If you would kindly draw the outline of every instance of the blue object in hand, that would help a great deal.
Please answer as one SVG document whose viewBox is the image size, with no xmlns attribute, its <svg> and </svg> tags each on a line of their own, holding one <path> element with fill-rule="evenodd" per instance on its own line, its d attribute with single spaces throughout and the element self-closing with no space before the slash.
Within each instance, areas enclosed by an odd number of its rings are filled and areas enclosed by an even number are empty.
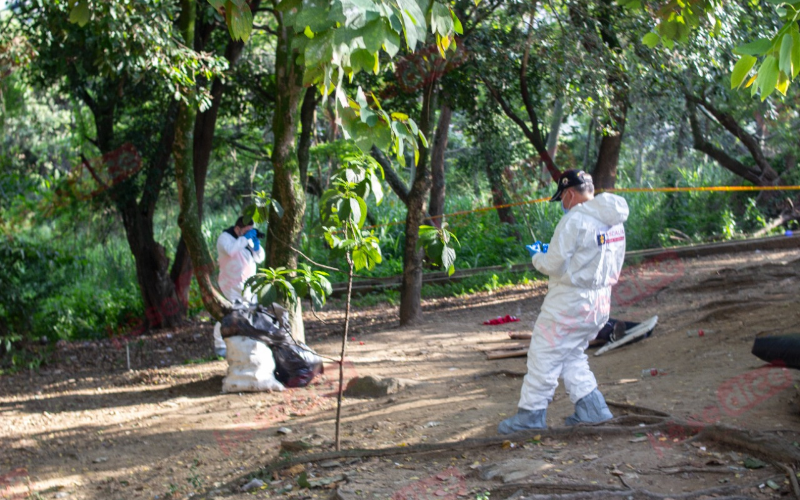
<svg viewBox="0 0 800 500">
<path fill-rule="evenodd" d="M 541 251 L 546 254 L 548 252 L 549 244 L 547 243 L 542 243 L 541 246 L 542 250 Z"/>
<path fill-rule="evenodd" d="M 541 242 L 539 241 L 538 241 L 534 243 L 525 247 L 528 251 L 531 257 L 532 257 L 538 253 L 542 252 Z"/>
<path fill-rule="evenodd" d="M 260 250 L 260 241 L 258 238 L 257 233 L 255 229 L 251 229 L 244 234 L 244 236 L 253 242 L 253 248 L 256 252 Z"/>
</svg>

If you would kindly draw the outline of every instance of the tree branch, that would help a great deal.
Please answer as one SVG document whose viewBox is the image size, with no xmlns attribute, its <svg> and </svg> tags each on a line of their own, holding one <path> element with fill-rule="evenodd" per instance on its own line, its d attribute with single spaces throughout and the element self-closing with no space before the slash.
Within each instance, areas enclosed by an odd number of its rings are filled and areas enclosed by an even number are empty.
<svg viewBox="0 0 800 500">
<path fill-rule="evenodd" d="M 393 168 L 391 162 L 378 148 L 373 146 L 371 153 L 372 157 L 380 164 L 384 171 L 385 177 L 387 182 L 393 191 L 402 202 L 406 205 L 408 205 L 409 192 L 407 186 Z"/>
<path fill-rule="evenodd" d="M 546 164 L 549 172 L 554 180 L 557 180 L 560 174 L 546 148 L 546 146 L 539 135 L 531 130 L 522 118 L 513 111 L 510 106 L 496 89 L 485 78 L 481 77 L 482 81 L 495 101 L 500 105 L 506 116 L 517 124 L 534 147 L 539 155 L 539 159 Z"/>
<path fill-rule="evenodd" d="M 757 139 L 746 131 L 738 124 L 733 116 L 718 109 L 705 99 L 691 94 L 687 93 L 687 98 L 696 104 L 700 105 L 708 111 L 715 119 L 720 124 L 729 132 L 740 140 L 750 153 L 754 160 L 761 170 L 759 185 L 774 185 L 778 180 L 778 176 L 765 156 Z"/>
<path fill-rule="evenodd" d="M 757 185 L 764 185 L 757 172 L 753 171 L 743 164 L 720 149 L 705 140 L 702 134 L 696 114 L 696 105 L 687 94 L 686 103 L 693 139 L 693 147 L 697 150 L 704 153 L 713 159 L 721 166 L 727 169 L 737 175 Z"/>
</svg>

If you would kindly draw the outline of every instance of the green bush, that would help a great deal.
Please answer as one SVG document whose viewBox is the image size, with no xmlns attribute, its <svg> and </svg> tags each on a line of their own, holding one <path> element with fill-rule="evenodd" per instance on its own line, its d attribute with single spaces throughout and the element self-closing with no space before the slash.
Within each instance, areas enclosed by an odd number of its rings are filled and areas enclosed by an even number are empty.
<svg viewBox="0 0 800 500">
<path fill-rule="evenodd" d="M 119 269 L 113 251 L 95 248 L 82 255 L 73 254 L 63 247 L 57 251 L 50 244 L 18 239 L 1 241 L 0 246 L 0 281 L 4 286 L 0 287 L 0 333 L 20 339 L 46 337 L 50 342 L 63 339 L 98 338 L 114 331 L 130 317 L 141 317 L 143 310 L 137 284 L 129 269 Z"/>
</svg>

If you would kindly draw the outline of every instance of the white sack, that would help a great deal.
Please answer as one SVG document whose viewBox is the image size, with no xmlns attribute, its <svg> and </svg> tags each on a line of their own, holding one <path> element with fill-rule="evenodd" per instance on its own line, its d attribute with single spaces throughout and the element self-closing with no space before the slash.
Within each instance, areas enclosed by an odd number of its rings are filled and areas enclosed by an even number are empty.
<svg viewBox="0 0 800 500">
<path fill-rule="evenodd" d="M 224 339 L 227 347 L 227 356 L 228 368 L 227 375 L 223 380 L 222 393 L 273 391 L 284 391 L 284 386 L 274 378 L 275 362 L 271 349 L 263 343 L 245 336 L 232 336 Z"/>
</svg>

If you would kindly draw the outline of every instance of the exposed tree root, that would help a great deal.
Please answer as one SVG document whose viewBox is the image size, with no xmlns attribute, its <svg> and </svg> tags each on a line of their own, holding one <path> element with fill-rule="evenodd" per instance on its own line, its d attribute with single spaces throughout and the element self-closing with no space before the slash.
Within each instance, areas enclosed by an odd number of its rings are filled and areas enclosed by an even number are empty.
<svg viewBox="0 0 800 500">
<path fill-rule="evenodd" d="M 623 416 L 601 424 L 553 428 L 521 432 L 511 435 L 486 438 L 474 438 L 451 442 L 418 444 L 409 446 L 372 449 L 354 449 L 301 455 L 270 464 L 254 473 L 254 477 L 267 477 L 273 472 L 302 463 L 308 463 L 345 458 L 360 458 L 418 454 L 424 453 L 474 449 L 501 445 L 506 441 L 523 441 L 535 437 L 564 439 L 569 438 L 595 436 L 608 436 L 665 431 L 668 425 L 667 420 L 659 417 L 645 416 L 638 417 L 630 416 Z M 630 421 L 635 425 L 619 425 Z M 610 422 L 617 425 L 608 425 Z"/>
<path fill-rule="evenodd" d="M 605 401 L 609 407 L 616 408 L 630 412 L 639 415 L 650 415 L 669 418 L 673 417 L 669 414 L 658 410 L 640 406 L 610 401 Z"/>
<path fill-rule="evenodd" d="M 757 431 L 746 430 L 715 424 L 703 427 L 698 434 L 687 441 L 710 441 L 745 451 L 768 461 L 777 461 L 791 463 L 800 463 L 800 450 L 784 440 L 777 437 L 765 434 Z M 676 424 L 685 429 L 695 429 L 699 427 L 690 425 L 685 422 Z"/>
<path fill-rule="evenodd" d="M 762 480 L 746 485 L 729 485 L 721 487 L 699 490 L 680 495 L 670 494 L 661 494 L 639 489 L 627 489 L 606 487 L 598 490 L 596 485 L 575 485 L 579 486 L 592 486 L 580 492 L 561 494 L 540 494 L 536 485 L 525 485 L 521 484 L 515 485 L 517 490 L 538 491 L 534 494 L 518 497 L 518 500 L 604 500 L 608 498 L 632 498 L 638 500 L 664 500 L 668 499 L 679 500 L 692 500 L 712 497 L 716 500 L 753 500 L 753 498 L 739 493 L 744 489 L 757 486 L 767 480 Z M 781 475 L 770 479 L 780 479 Z"/>
<path fill-rule="evenodd" d="M 793 489 L 796 499 L 800 500 L 800 487 L 794 467 L 779 463 L 774 464 L 782 469 L 787 473 L 788 477 Z"/>
</svg>

